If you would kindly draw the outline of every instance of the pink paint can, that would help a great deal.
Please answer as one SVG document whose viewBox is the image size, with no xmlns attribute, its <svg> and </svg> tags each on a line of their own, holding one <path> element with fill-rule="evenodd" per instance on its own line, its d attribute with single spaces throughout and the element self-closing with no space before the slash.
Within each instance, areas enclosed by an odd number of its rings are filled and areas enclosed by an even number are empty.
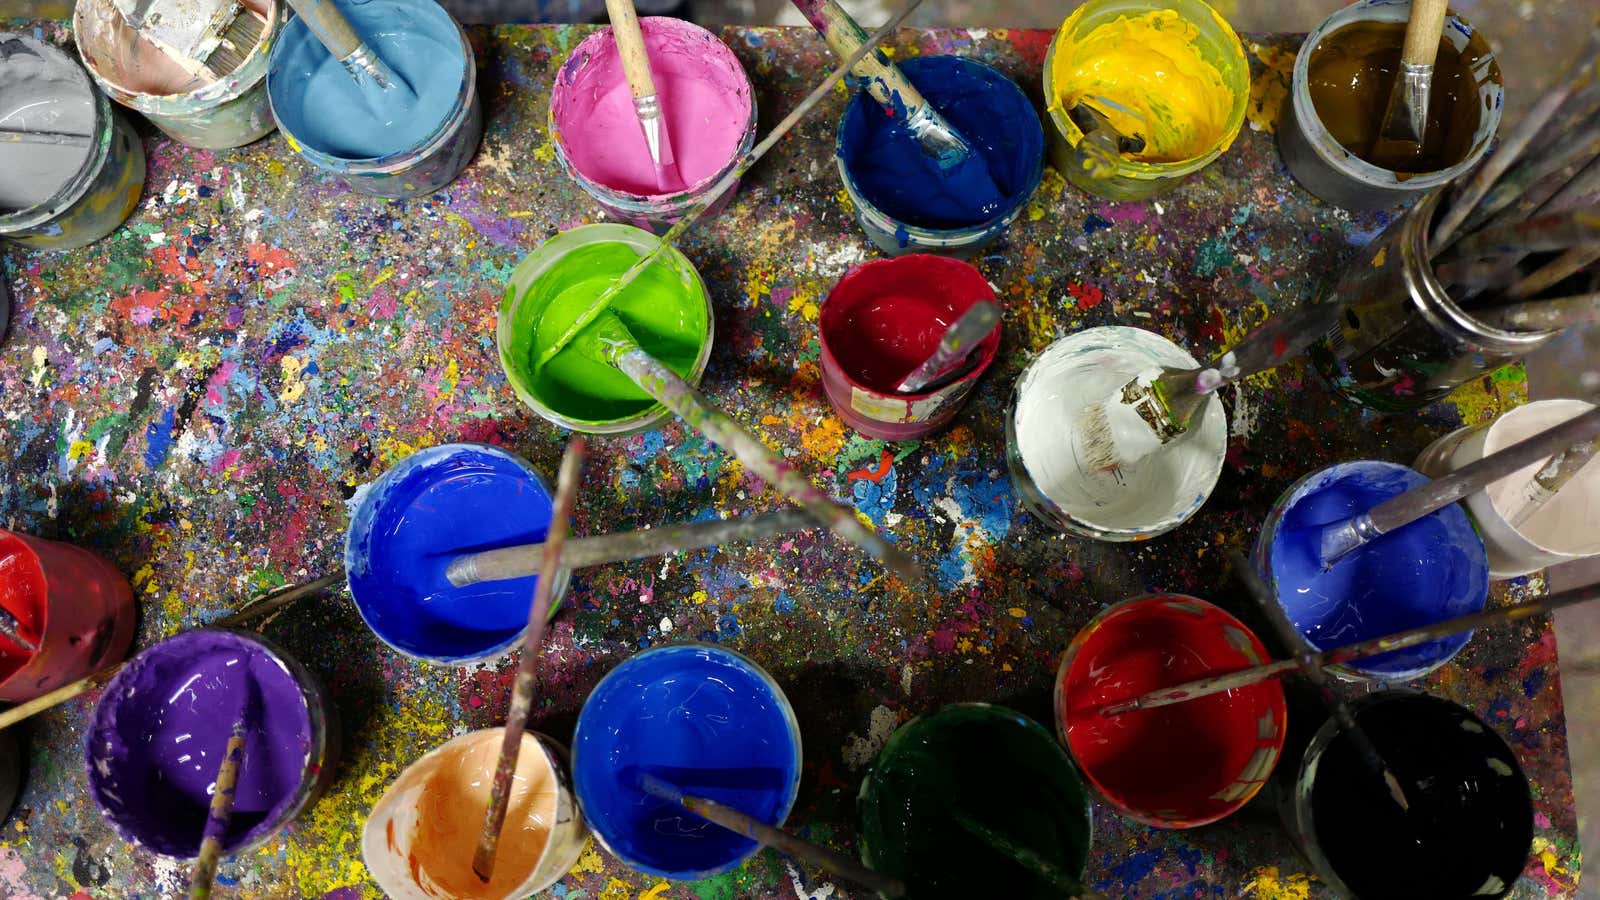
<svg viewBox="0 0 1600 900">
<path fill-rule="evenodd" d="M 894 387 L 934 352 L 948 327 L 978 301 L 996 301 L 993 289 L 975 267 L 960 260 L 927 254 L 913 254 L 869 263 L 852 269 L 836 284 L 823 303 L 819 318 L 824 389 L 833 408 L 851 427 L 868 436 L 890 440 L 911 440 L 943 427 L 955 416 L 997 353 L 1002 329 L 997 325 L 966 360 L 959 376 L 931 390 L 910 394 L 898 394 Z"/>
<path fill-rule="evenodd" d="M 135 607 L 131 588 L 126 578 L 108 561 L 97 554 L 76 546 L 0 530 L 0 604 L 17 619 L 22 635 L 38 645 L 37 651 L 28 651 L 0 636 L 0 700 L 22 703 L 123 660 L 134 635 Z"/>
<path fill-rule="evenodd" d="M 701 202 L 753 145 L 757 120 L 755 93 L 737 57 L 715 34 L 686 21 L 662 17 L 646 17 L 639 21 L 681 182 L 663 189 L 657 178 L 610 27 L 602 28 L 580 43 L 560 69 L 550 97 L 549 128 L 562 168 L 617 220 L 660 234 Z M 738 188 L 735 184 L 713 203 L 713 214 L 725 205 Z"/>
</svg>

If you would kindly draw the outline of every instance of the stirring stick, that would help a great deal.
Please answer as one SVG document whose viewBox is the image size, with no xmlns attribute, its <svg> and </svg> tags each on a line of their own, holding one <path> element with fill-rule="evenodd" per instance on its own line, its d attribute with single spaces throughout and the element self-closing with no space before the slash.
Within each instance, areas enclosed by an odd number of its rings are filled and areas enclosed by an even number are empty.
<svg viewBox="0 0 1600 900">
<path fill-rule="evenodd" d="M 68 146 L 81 148 L 90 146 L 91 136 L 56 132 L 0 129 L 0 143 L 23 143 Z"/>
<path fill-rule="evenodd" d="M 1600 321 L 1600 292 L 1546 300 L 1531 300 L 1486 310 L 1479 317 L 1502 328 L 1514 330 L 1559 329 Z"/>
<path fill-rule="evenodd" d="M 1516 505 L 1506 517 L 1512 527 L 1520 527 L 1535 513 L 1556 496 L 1559 491 L 1588 464 L 1593 456 L 1600 451 L 1600 438 L 1584 443 L 1576 444 L 1555 455 L 1537 472 L 1519 494 Z"/>
<path fill-rule="evenodd" d="M 1309 654 L 1302 659 L 1279 660 L 1237 671 L 1208 677 L 1153 691 L 1128 700 L 1073 711 L 1113 716 L 1143 709 L 1159 708 L 1245 687 L 1296 671 L 1308 660 L 1322 666 L 1337 665 L 1366 657 L 1404 649 L 1482 627 L 1516 621 L 1536 615 L 1600 599 L 1600 584 L 1571 590 L 1535 601 L 1467 615 Z"/>
<path fill-rule="evenodd" d="M 686 794 L 679 788 L 641 770 L 636 776 L 635 785 L 647 794 L 677 805 L 700 818 L 775 849 L 888 897 L 903 897 L 907 890 L 903 882 L 875 871 L 843 855 L 803 840 L 783 830 L 763 822 L 741 811 L 713 800 Z"/>
<path fill-rule="evenodd" d="M 557 340 L 535 359 L 534 372 L 540 371 L 552 358 L 563 350 L 609 306 L 613 299 L 631 284 L 694 224 L 703 218 L 712 205 L 719 199 L 796 124 L 861 60 L 919 6 L 922 0 L 910 0 L 902 10 L 868 39 L 851 57 L 835 69 L 755 146 L 740 161 L 730 172 L 723 176 L 686 215 L 664 233 L 651 248 L 594 300 L 591 304 Z"/>
<path fill-rule="evenodd" d="M 1384 782 L 1391 796 L 1402 811 L 1409 811 L 1410 806 L 1399 780 L 1364 730 L 1358 724 L 1345 701 L 1334 689 L 1323 667 L 1312 659 L 1312 649 L 1276 600 L 1272 591 L 1241 553 L 1231 549 L 1227 554 L 1235 575 L 1246 588 L 1288 650 L 1295 655 L 1300 666 L 1300 673 L 1316 690 L 1320 699 L 1347 738 L 1365 767 Z"/>
<path fill-rule="evenodd" d="M 949 327 L 932 355 L 904 378 L 896 388 L 897 393 L 909 394 L 928 390 L 947 379 L 957 365 L 969 357 L 977 347 L 992 331 L 1002 317 L 998 305 L 988 301 L 980 301 L 969 308 Z"/>
<path fill-rule="evenodd" d="M 1010 858 L 1036 875 L 1050 882 L 1061 894 L 1062 900 L 1106 900 L 1103 894 L 1085 888 L 1076 877 L 1047 860 L 1031 849 L 1023 846 L 992 828 L 977 821 L 963 811 L 950 808 L 950 813 L 963 828 L 998 852 Z"/>
<path fill-rule="evenodd" d="M 672 147 L 670 132 L 653 75 L 647 49 L 632 0 L 606 0 L 606 7 L 626 78 L 634 100 L 635 111 L 643 132 L 655 172 L 657 188 L 663 192 L 682 189 L 683 182 L 678 172 Z"/>
<path fill-rule="evenodd" d="M 545 634 L 554 581 L 560 568 L 563 545 L 569 525 L 586 449 L 584 438 L 576 437 L 569 442 L 560 465 L 552 515 L 544 545 L 543 560 L 532 603 L 522 652 L 513 686 L 500 754 L 495 770 L 482 833 L 472 861 L 473 870 L 485 883 L 491 879 L 501 832 L 508 807 L 511 786 L 532 702 L 539 654 Z"/>
<path fill-rule="evenodd" d="M 240 769 L 253 706 L 254 690 L 253 682 L 246 681 L 246 700 L 233 726 L 220 764 L 198 855 L 192 871 L 189 895 L 190 900 L 205 900 L 210 897 L 213 883 L 223 850 L 223 843 L 235 803 L 235 790 Z"/>
<path fill-rule="evenodd" d="M 734 541 L 755 540 L 814 527 L 817 523 L 805 512 L 795 509 L 786 509 L 762 514 L 702 522 L 693 522 L 570 540 L 563 553 L 562 566 L 568 570 L 725 545 Z M 464 587 L 483 582 L 515 579 L 538 573 L 543 555 L 543 544 L 535 543 L 485 551 L 456 557 L 447 566 L 446 577 L 454 587 Z"/>
<path fill-rule="evenodd" d="M 1600 407 L 1583 414 L 1475 461 L 1454 472 L 1390 498 L 1354 518 L 1321 526 L 1317 540 L 1321 560 L 1327 568 L 1357 548 L 1384 534 L 1411 523 L 1449 505 L 1526 466 L 1581 441 L 1588 441 L 1600 434 Z"/>
</svg>

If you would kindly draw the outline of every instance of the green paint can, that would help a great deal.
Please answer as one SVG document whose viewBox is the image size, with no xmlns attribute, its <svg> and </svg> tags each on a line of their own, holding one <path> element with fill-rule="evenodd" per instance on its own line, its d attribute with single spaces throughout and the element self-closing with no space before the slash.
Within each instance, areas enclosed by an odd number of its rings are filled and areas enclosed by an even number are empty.
<svg viewBox="0 0 1600 900">
<path fill-rule="evenodd" d="M 1069 758 L 1047 729 L 1016 711 L 989 704 L 959 702 L 907 722 L 892 735 L 863 782 L 858 798 L 862 862 L 907 884 L 909 896 L 925 900 L 1002 896 L 1014 900 L 1066 897 L 1069 882 L 1082 882 L 1092 834 L 1089 794 Z"/>
<path fill-rule="evenodd" d="M 562 427 L 591 434 L 626 434 L 655 428 L 671 413 L 619 370 L 585 352 L 583 339 L 575 340 L 536 371 L 535 362 L 618 277 L 653 247 L 658 238 L 642 229 L 616 224 L 596 224 L 565 231 L 533 250 L 512 273 L 498 314 L 497 343 L 502 366 L 517 396 L 542 417 Z M 641 347 L 690 383 L 697 385 L 708 362 L 714 328 L 708 293 L 693 265 L 675 248 L 670 248 L 612 301 L 609 307 L 627 327 Z"/>
</svg>

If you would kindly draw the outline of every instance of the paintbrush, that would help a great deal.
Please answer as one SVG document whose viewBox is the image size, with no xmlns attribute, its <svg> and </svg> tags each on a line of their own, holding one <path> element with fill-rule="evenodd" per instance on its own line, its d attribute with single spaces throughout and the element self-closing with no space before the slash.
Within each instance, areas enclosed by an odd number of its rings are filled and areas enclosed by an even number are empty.
<svg viewBox="0 0 1600 900">
<path fill-rule="evenodd" d="M 1349 740 L 1364 766 L 1387 787 L 1391 797 L 1403 811 L 1408 811 L 1410 806 L 1399 779 L 1385 761 L 1365 731 L 1359 726 L 1345 701 L 1335 690 L 1323 667 L 1313 659 L 1313 650 L 1290 620 L 1268 586 L 1240 552 L 1231 549 L 1227 554 L 1235 575 L 1244 586 L 1272 626 L 1278 637 L 1300 665 L 1300 673 L 1314 688 L 1325 707 Z"/>
<path fill-rule="evenodd" d="M 642 770 L 634 770 L 632 779 L 633 785 L 650 796 L 677 805 L 686 811 L 707 821 L 764 845 L 770 846 L 807 864 L 815 866 L 887 897 L 898 898 L 906 895 L 906 887 L 903 882 L 875 871 L 848 857 L 804 840 L 734 808 L 710 799 L 687 794 L 680 788 Z"/>
<path fill-rule="evenodd" d="M 1392 86 L 1376 143 L 1369 156 L 1375 159 L 1395 159 L 1415 156 L 1421 153 L 1426 134 L 1435 61 L 1442 35 L 1449 0 L 1412 0 L 1400 61 L 1400 69 Z"/>
<path fill-rule="evenodd" d="M 1076 877 L 1045 859 L 1032 849 L 1022 846 L 994 829 L 975 820 L 968 814 L 952 807 L 947 807 L 950 814 L 963 828 L 1001 854 L 1011 859 L 1034 874 L 1047 881 L 1058 891 L 1062 900 L 1105 900 L 1104 895 L 1086 888 Z"/>
<path fill-rule="evenodd" d="M 242 763 L 246 740 L 254 714 L 256 695 L 254 683 L 245 671 L 245 697 L 238 716 L 232 727 L 219 767 L 199 851 L 191 873 L 189 900 L 205 900 L 210 897 L 213 883 L 223 850 L 223 844 L 235 803 L 237 782 Z"/>
<path fill-rule="evenodd" d="M 1106 177 L 1113 173 L 1120 158 L 1125 154 L 1136 154 L 1142 152 L 1146 145 L 1145 139 L 1137 134 L 1127 136 L 1117 129 L 1103 110 L 1091 105 L 1090 101 L 1142 121 L 1138 113 L 1104 97 L 1096 95 L 1084 98 L 1068 110 L 1068 115 L 1083 134 L 1080 144 L 1084 156 L 1083 163 L 1085 170 L 1095 177 Z"/>
<path fill-rule="evenodd" d="M 1506 330 L 1536 330 L 1559 329 L 1600 322 L 1600 292 L 1567 297 L 1527 301 L 1493 308 L 1480 313 L 1478 317 L 1491 324 Z"/>
<path fill-rule="evenodd" d="M 607 310 L 573 346 L 573 350 L 622 371 L 656 400 L 677 414 L 685 423 L 738 459 L 747 469 L 770 484 L 819 523 L 889 567 L 910 583 L 927 583 L 927 577 L 907 554 L 893 546 L 857 516 L 854 510 L 836 503 L 790 464 L 779 457 L 671 369 L 644 351 L 616 313 Z"/>
<path fill-rule="evenodd" d="M 511 786 L 532 702 L 539 655 L 549 617 L 553 584 L 561 567 L 563 544 L 568 530 L 586 449 L 583 437 L 575 437 L 568 443 L 559 468 L 552 515 L 544 545 L 542 563 L 531 606 L 522 651 L 512 689 L 502 745 L 495 770 L 481 836 L 472 861 L 473 871 L 486 883 L 492 878 L 499 841 L 509 803 Z"/>
<path fill-rule="evenodd" d="M 657 188 L 664 193 L 683 189 L 683 181 L 678 172 L 666 118 L 652 72 L 647 49 L 632 0 L 606 0 L 607 11 L 625 75 L 633 97 L 635 111 L 641 126 L 655 171 Z"/>
<path fill-rule="evenodd" d="M 1549 596 L 1539 600 L 1466 615 L 1310 654 L 1301 659 L 1278 660 L 1236 671 L 1207 677 L 1150 692 L 1128 700 L 1075 710 L 1075 714 L 1095 712 L 1108 717 L 1139 710 L 1164 707 L 1242 688 L 1297 671 L 1308 660 L 1323 667 L 1343 664 L 1368 657 L 1405 649 L 1483 627 L 1507 623 L 1600 599 L 1600 583 Z"/>
<path fill-rule="evenodd" d="M 188 72 L 214 81 L 236 70 L 259 42 L 265 29 L 265 20 L 236 0 L 112 0 L 128 25 Z"/>
<path fill-rule="evenodd" d="M 857 49 L 851 57 L 837 67 L 726 174 L 676 223 L 657 239 L 656 243 L 591 303 L 559 337 L 534 360 L 535 375 L 609 306 L 613 299 L 630 285 L 694 224 L 704 217 L 711 207 L 802 118 L 862 59 L 920 5 L 923 0 L 909 0 L 904 8 Z"/>
<path fill-rule="evenodd" d="M 1076 446 L 1076 458 L 1085 462 L 1090 470 L 1114 473 L 1140 460 L 1186 432 L 1211 395 L 1224 386 L 1274 368 L 1303 353 L 1315 341 L 1337 325 L 1338 303 L 1314 303 L 1270 319 L 1206 367 L 1194 369 L 1162 367 L 1144 371 L 1102 402 L 1085 406 L 1072 426 L 1070 438 Z"/>
<path fill-rule="evenodd" d="M 902 120 L 925 154 L 936 159 L 941 168 L 948 169 L 970 160 L 981 162 L 967 140 L 931 105 L 921 93 L 885 55 L 877 51 L 863 55 L 860 51 L 877 43 L 877 36 L 869 40 L 863 28 L 833 0 L 793 0 L 794 4 L 823 37 L 838 57 L 850 60 L 850 69 L 870 96 L 882 106 L 888 114 Z"/>
<path fill-rule="evenodd" d="M 1001 312 L 997 304 L 987 301 L 980 301 L 967 309 L 946 331 L 932 355 L 902 379 L 896 388 L 897 393 L 910 394 L 931 390 L 947 381 L 985 338 L 992 332 L 1001 319 Z"/>
<path fill-rule="evenodd" d="M 1532 219 L 1494 224 L 1461 238 L 1449 251 L 1452 259 L 1468 259 L 1519 253 L 1523 255 L 1540 252 L 1563 251 L 1580 246 L 1600 246 L 1600 206 L 1589 206 L 1584 208 L 1567 210 Z"/>
<path fill-rule="evenodd" d="M 413 87 L 389 66 L 357 33 L 332 0 L 287 0 L 317 39 L 342 66 L 355 82 L 363 97 L 374 112 L 387 117 L 408 114 L 417 100 Z"/>
<path fill-rule="evenodd" d="M 31 652 L 39 649 L 37 644 L 23 635 L 21 624 L 11 611 L 0 607 L 0 635 L 6 638 L 23 649 Z"/>
<path fill-rule="evenodd" d="M 0 711 L 0 731 L 8 728 L 34 715 L 51 709 L 106 683 L 122 669 L 125 663 L 117 663 L 79 680 L 65 685 L 33 699 Z M 237 611 L 211 623 L 209 627 L 228 628 L 241 627 L 249 622 L 277 611 L 303 598 L 342 581 L 344 576 L 341 571 L 308 583 L 283 588 L 252 601 Z"/>
<path fill-rule="evenodd" d="M 1577 443 L 1589 441 L 1600 434 L 1600 407 L 1479 459 L 1449 474 L 1390 498 L 1354 518 L 1313 527 L 1319 533 L 1315 540 L 1323 566 L 1328 569 L 1351 552 L 1382 535 L 1409 524 L 1452 504 L 1502 478 Z"/>
<path fill-rule="evenodd" d="M 1575 135 L 1561 137 L 1551 150 L 1532 156 L 1502 178 L 1481 201 L 1462 226 L 1462 233 L 1467 234 L 1491 222 L 1512 204 L 1546 179 L 1572 164 L 1584 166 L 1600 152 L 1600 122 L 1596 122 Z"/>
<path fill-rule="evenodd" d="M 1556 496 L 1559 491 L 1588 464 L 1591 459 L 1600 449 L 1600 438 L 1586 442 L 1575 444 L 1553 456 L 1539 469 L 1524 487 L 1515 501 L 1515 505 L 1505 519 L 1514 527 L 1520 527 L 1535 513 Z"/>
<path fill-rule="evenodd" d="M 1531 297 L 1555 285 L 1600 260 L 1600 243 L 1589 245 L 1577 246 L 1564 250 L 1560 255 L 1517 281 L 1504 293 L 1508 299 L 1519 300 Z"/>
<path fill-rule="evenodd" d="M 795 509 L 785 509 L 751 516 L 737 516 L 728 519 L 686 523 L 569 540 L 563 553 L 562 566 L 569 570 L 720 546 L 736 541 L 749 541 L 816 527 L 816 522 L 805 512 Z M 446 567 L 446 578 L 454 587 L 466 587 L 477 583 L 521 578 L 538 573 L 544 544 L 534 543 L 456 556 Z"/>
</svg>

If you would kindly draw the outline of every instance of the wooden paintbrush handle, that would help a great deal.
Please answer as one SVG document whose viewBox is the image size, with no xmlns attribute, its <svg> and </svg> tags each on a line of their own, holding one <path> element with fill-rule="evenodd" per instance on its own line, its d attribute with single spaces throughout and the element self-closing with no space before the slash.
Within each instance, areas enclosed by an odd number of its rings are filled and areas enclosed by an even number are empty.
<svg viewBox="0 0 1600 900">
<path fill-rule="evenodd" d="M 335 59 L 342 60 L 354 53 L 361 46 L 362 41 L 345 17 L 339 11 L 332 0 L 289 0 L 290 5 L 322 44 L 328 49 Z"/>
<path fill-rule="evenodd" d="M 1415 66 L 1431 66 L 1435 63 L 1448 6 L 1448 0 L 1412 0 L 1411 11 L 1405 35 L 1402 57 L 1402 63 Z"/>
<path fill-rule="evenodd" d="M 886 107 L 904 107 L 907 116 L 926 105 L 926 101 L 920 93 L 884 55 L 878 52 L 872 52 L 863 56 L 851 69 L 851 73 L 863 82 L 866 89 L 875 100 Z M 868 40 L 866 32 L 835 0 L 793 0 L 796 6 L 819 32 L 840 59 L 850 59 Z"/>
<path fill-rule="evenodd" d="M 247 731 L 245 721 L 242 716 L 234 725 L 220 765 L 204 831 L 201 847 L 192 871 L 189 896 L 190 900 L 206 900 L 209 896 L 223 849 L 222 841 L 226 834 L 235 802 L 235 790 L 242 761 Z"/>
<path fill-rule="evenodd" d="M 623 66 L 624 72 L 633 96 L 637 99 L 657 95 L 646 46 L 632 0 L 606 0 L 606 7 Z"/>
<path fill-rule="evenodd" d="M 1454 503 L 1527 466 L 1540 461 L 1568 447 L 1600 436 L 1600 407 L 1475 461 L 1454 472 L 1380 503 L 1366 514 L 1379 534 L 1387 533 Z"/>
<path fill-rule="evenodd" d="M 0 712 L 0 731 L 34 715 L 55 707 L 87 692 L 103 684 L 123 667 L 120 663 L 98 673 L 60 687 L 45 694 Z"/>
</svg>

